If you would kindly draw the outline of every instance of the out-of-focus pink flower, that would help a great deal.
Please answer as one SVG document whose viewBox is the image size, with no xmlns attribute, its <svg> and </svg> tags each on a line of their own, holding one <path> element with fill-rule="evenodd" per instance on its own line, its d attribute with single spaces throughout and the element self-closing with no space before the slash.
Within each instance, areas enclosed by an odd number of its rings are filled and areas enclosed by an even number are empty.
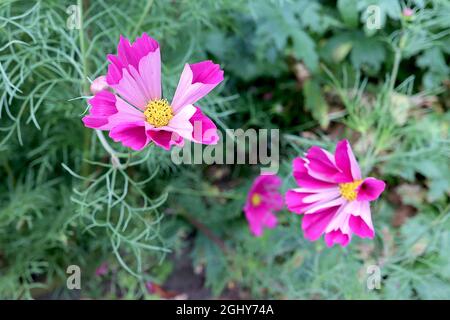
<svg viewBox="0 0 450 320">
<path fill-rule="evenodd" d="M 145 284 L 145 286 L 147 290 L 148 293 L 151 294 L 155 293 L 155 288 L 152 282 L 151 281 L 147 281 Z"/>
<path fill-rule="evenodd" d="M 272 99 L 274 94 L 272 93 L 274 92 L 267 92 L 263 94 L 263 100 L 267 101 Z"/>
<path fill-rule="evenodd" d="M 277 224 L 277 219 L 273 212 L 281 210 L 283 206 L 283 198 L 278 190 L 281 184 L 281 179 L 275 175 L 261 175 L 255 179 L 249 192 L 246 203 L 244 207 L 244 211 L 252 234 L 256 236 L 262 236 L 264 228 L 274 228 Z"/>
<path fill-rule="evenodd" d="M 106 275 L 109 271 L 109 266 L 107 262 L 104 262 L 96 269 L 95 274 L 97 276 L 102 276 Z"/>
<path fill-rule="evenodd" d="M 406 7 L 405 7 L 402 12 L 403 16 L 407 17 L 411 17 L 414 13 L 414 10 L 410 8 Z"/>
<path fill-rule="evenodd" d="M 108 88 L 108 85 L 106 81 L 106 76 L 98 76 L 91 84 L 90 89 L 91 93 L 95 95 L 96 94 L 99 92 Z"/>
<path fill-rule="evenodd" d="M 289 190 L 286 195 L 286 203 L 289 210 L 298 214 L 303 214 L 302 227 L 306 240 L 315 241 L 325 234 L 325 243 L 330 247 L 337 243 L 344 247 L 349 243 L 353 234 L 363 238 L 374 238 L 374 233 L 369 202 L 377 199 L 385 188 L 385 182 L 371 177 L 363 179 L 357 162 L 348 141 L 343 139 L 337 145 L 334 155 L 316 146 L 310 148 L 305 156 L 294 159 L 293 164 L 293 175 L 300 188 Z"/>
<path fill-rule="evenodd" d="M 114 140 L 134 150 L 141 150 L 152 141 L 160 147 L 169 150 L 172 145 L 183 146 L 184 139 L 204 144 L 216 144 L 219 138 L 215 124 L 194 104 L 217 86 L 223 79 L 223 70 L 211 61 L 203 61 L 198 63 L 185 65 L 172 101 L 170 102 L 162 97 L 160 48 L 159 43 L 145 33 L 131 44 L 129 40 L 121 36 L 118 46 L 118 54 L 106 56 L 110 62 L 106 76 L 106 83 L 111 91 L 104 89 L 97 92 L 93 98 L 87 102 L 91 105 L 90 114 L 83 118 L 84 125 L 90 128 L 109 131 L 109 136 Z"/>
</svg>

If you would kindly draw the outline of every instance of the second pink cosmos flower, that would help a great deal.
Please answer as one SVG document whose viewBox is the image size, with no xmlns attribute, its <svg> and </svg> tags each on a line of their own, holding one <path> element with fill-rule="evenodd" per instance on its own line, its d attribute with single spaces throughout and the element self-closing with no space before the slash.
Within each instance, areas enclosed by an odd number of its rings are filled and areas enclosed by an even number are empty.
<svg viewBox="0 0 450 320">
<path fill-rule="evenodd" d="M 377 199 L 385 188 L 385 182 L 371 177 L 363 179 L 361 175 L 361 171 L 350 146 L 347 140 L 342 140 L 337 145 L 334 155 L 316 146 L 310 148 L 304 157 L 296 158 L 293 163 L 293 175 L 300 187 L 288 191 L 286 195 L 286 202 L 288 209 L 298 214 L 303 214 L 302 226 L 305 236 L 308 240 L 315 241 L 325 234 L 325 243 L 330 247 L 336 243 L 345 246 L 349 243 L 353 234 L 363 238 L 374 238 L 374 233 L 369 202 Z"/>
<path fill-rule="evenodd" d="M 161 69 L 160 48 L 158 43 L 145 33 L 132 44 L 125 38 L 121 36 L 118 47 L 118 55 L 108 55 L 109 65 L 103 89 L 99 88 L 93 98 L 87 102 L 91 105 L 90 114 L 83 118 L 84 125 L 90 128 L 109 131 L 109 136 L 114 140 L 134 150 L 141 150 L 152 141 L 157 145 L 168 150 L 173 144 L 182 146 L 185 139 L 204 144 L 216 144 L 218 140 L 217 128 L 213 122 L 203 114 L 199 107 L 194 104 L 217 86 L 223 79 L 223 72 L 218 65 L 210 61 L 205 61 L 193 64 L 186 64 L 180 78 L 177 89 L 171 102 L 163 98 L 161 86 Z"/>
<path fill-rule="evenodd" d="M 278 176 L 272 175 L 259 175 L 254 181 L 248 194 L 246 203 L 244 207 L 245 216 L 248 222 L 251 233 L 255 236 L 261 236 L 265 227 L 271 229 L 276 227 L 277 223 L 277 218 L 274 213 L 281 210 L 283 207 L 283 198 L 279 191 L 282 181 Z"/>
</svg>

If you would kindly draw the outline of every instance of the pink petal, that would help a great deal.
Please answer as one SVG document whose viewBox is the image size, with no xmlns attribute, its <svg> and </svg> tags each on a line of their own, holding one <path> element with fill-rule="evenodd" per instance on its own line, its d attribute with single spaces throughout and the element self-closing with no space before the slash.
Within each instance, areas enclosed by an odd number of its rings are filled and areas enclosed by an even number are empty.
<svg viewBox="0 0 450 320">
<path fill-rule="evenodd" d="M 350 228 L 348 224 L 349 218 L 352 213 L 359 211 L 360 205 L 359 201 L 354 201 L 350 202 L 344 201 L 340 206 L 336 214 L 330 222 L 325 231 L 326 233 L 330 232 L 334 230 L 340 230 L 346 233 L 350 233 Z"/>
<path fill-rule="evenodd" d="M 116 102 L 115 106 L 118 112 L 108 117 L 108 130 L 116 126 L 124 123 L 141 122 L 145 122 L 145 118 L 144 113 L 131 106 L 122 99 L 116 95 Z"/>
<path fill-rule="evenodd" d="M 131 65 L 137 70 L 139 70 L 139 63 L 142 58 L 151 52 L 155 52 L 159 47 L 159 43 L 143 32 L 142 36 L 137 38 L 131 46 L 129 40 L 122 36 L 120 38 L 117 51 L 118 51 L 118 55 L 108 55 L 107 58 L 111 63 L 108 68 L 108 72 L 106 78 L 109 85 L 113 85 L 118 84 L 122 77 L 123 70 L 128 70 Z"/>
<path fill-rule="evenodd" d="M 102 130 L 106 130 L 105 128 L 107 127 L 108 123 L 108 119 L 105 117 L 101 117 L 89 115 L 88 115 L 84 117 L 83 116 L 82 120 L 85 126 L 86 127 L 94 129 Z"/>
<path fill-rule="evenodd" d="M 307 151 L 306 157 L 309 161 L 308 168 L 317 173 L 320 174 L 318 178 L 322 180 L 327 181 L 335 182 L 333 176 L 340 172 L 336 166 L 334 162 L 334 156 L 325 150 L 324 150 L 317 146 L 313 146 Z"/>
<path fill-rule="evenodd" d="M 322 188 L 329 188 L 334 186 L 337 184 L 319 180 L 313 177 L 309 174 L 307 169 L 305 165 L 305 160 L 299 157 L 294 159 L 293 164 L 293 175 L 297 182 L 299 186 L 309 188 L 315 188 L 319 189 Z"/>
<path fill-rule="evenodd" d="M 269 211 L 255 210 L 249 209 L 251 210 L 245 210 L 246 219 L 248 220 L 250 230 L 253 235 L 258 237 L 262 235 L 264 227 L 271 229 L 276 227 L 277 223 L 277 219 L 275 215 Z"/>
<path fill-rule="evenodd" d="M 151 100 L 156 100 L 161 99 L 162 95 L 161 90 L 161 67 L 160 50 L 158 47 L 155 51 L 151 52 L 142 58 L 139 63 L 139 70 L 140 80 L 142 84 L 146 91 L 146 96 Z"/>
<path fill-rule="evenodd" d="M 368 201 L 356 201 L 360 206 L 354 210 L 351 214 L 349 221 L 349 225 L 352 231 L 359 236 L 363 238 L 373 238 L 374 234 L 374 229 L 371 216 L 370 205 Z"/>
<path fill-rule="evenodd" d="M 324 203 L 326 201 L 321 201 L 313 203 L 308 203 L 304 202 L 304 199 L 311 195 L 310 193 L 303 193 L 298 191 L 298 189 L 291 189 L 293 190 L 288 190 L 285 195 L 285 199 L 286 205 L 289 211 L 299 214 L 303 214 L 304 213 L 308 210 L 317 206 Z"/>
<path fill-rule="evenodd" d="M 220 83 L 223 79 L 223 70 L 221 70 L 219 65 L 215 64 L 211 61 L 204 61 L 193 65 L 186 64 L 182 73 L 174 96 L 171 105 L 175 113 L 176 111 L 186 105 L 193 104 L 206 95 Z"/>
<path fill-rule="evenodd" d="M 247 217 L 248 223 L 249 223 L 249 227 L 251 232 L 254 236 L 258 237 L 262 236 L 263 232 L 263 225 L 258 221 L 252 220 Z"/>
<path fill-rule="evenodd" d="M 305 197 L 292 190 L 288 190 L 285 195 L 285 202 L 288 209 L 288 210 L 297 214 L 301 214 L 304 212 L 303 207 L 304 209 L 303 198 Z"/>
<path fill-rule="evenodd" d="M 332 247 L 335 243 L 339 244 L 344 247 L 347 246 L 350 241 L 350 235 L 346 234 L 345 234 L 340 230 L 336 230 L 330 232 L 325 235 L 325 240 L 326 244 L 328 247 Z"/>
<path fill-rule="evenodd" d="M 106 80 L 109 85 L 113 85 L 118 83 L 122 77 L 122 69 L 126 67 L 121 65 L 123 64 L 122 63 L 118 57 L 111 54 L 107 55 L 107 59 L 111 62 L 108 66 L 107 74 L 106 76 Z"/>
<path fill-rule="evenodd" d="M 371 177 L 364 179 L 363 183 L 357 188 L 357 200 L 360 201 L 373 201 L 377 199 L 385 189 L 385 182 Z"/>
<path fill-rule="evenodd" d="M 193 75 L 192 83 L 214 84 L 216 85 L 222 81 L 223 81 L 223 72 L 218 64 L 214 64 L 212 61 L 208 60 L 209 61 L 204 61 L 190 65 Z"/>
<path fill-rule="evenodd" d="M 338 188 L 337 187 L 326 191 L 322 190 L 319 192 L 306 196 L 303 200 L 304 203 L 312 203 L 320 201 L 330 201 L 340 197 L 340 193 Z"/>
<path fill-rule="evenodd" d="M 338 142 L 335 153 L 335 161 L 337 166 L 343 173 L 342 177 L 338 182 L 342 183 L 343 182 L 350 182 L 361 179 L 361 174 L 359 166 L 355 158 L 350 145 L 347 140 L 342 140 Z"/>
<path fill-rule="evenodd" d="M 96 94 L 93 98 L 89 99 L 88 102 L 92 107 L 90 110 L 90 114 L 100 116 L 109 116 L 118 112 L 115 106 L 116 102 L 116 97 L 110 92 L 106 90 L 102 90 Z"/>
<path fill-rule="evenodd" d="M 256 193 L 254 192 L 261 193 L 259 194 L 264 193 L 267 188 L 274 189 L 278 189 L 281 185 L 282 181 L 281 180 L 278 176 L 271 174 L 269 175 L 261 175 L 259 176 L 255 179 L 249 192 L 249 194 Z"/>
<path fill-rule="evenodd" d="M 134 150 L 141 150 L 147 145 L 150 140 L 146 133 L 146 128 L 144 122 L 137 122 L 133 123 L 123 123 L 116 126 L 110 131 L 109 136 L 116 142 L 121 142 L 125 146 L 130 148 Z"/>
<path fill-rule="evenodd" d="M 330 201 L 324 201 L 307 209 L 305 213 L 308 214 L 310 214 L 318 212 L 318 211 L 323 209 L 341 205 L 345 203 L 347 201 L 341 197 L 339 197 L 335 199 Z"/>
<path fill-rule="evenodd" d="M 217 144 L 219 138 L 216 125 L 206 116 L 201 112 L 200 108 L 196 107 L 196 113 L 191 117 L 190 121 L 193 126 L 193 131 L 192 140 L 198 143 L 206 144 L 211 145 Z"/>
<path fill-rule="evenodd" d="M 111 87 L 115 89 L 118 94 L 122 97 L 128 102 L 139 109 L 144 110 L 149 101 L 151 100 L 149 96 L 148 97 L 146 91 L 144 88 L 144 84 L 136 69 L 132 65 L 128 68 L 132 73 L 133 75 L 126 69 L 123 70 L 122 78 L 120 80 L 118 84 L 111 85 Z"/>
<path fill-rule="evenodd" d="M 304 232 L 305 238 L 311 241 L 314 241 L 320 238 L 320 237 L 324 232 L 325 229 L 337 211 L 337 207 L 325 209 L 314 214 L 304 215 L 302 222 L 302 228 Z"/>
<path fill-rule="evenodd" d="M 90 114 L 82 118 L 82 120 L 86 127 L 102 130 L 109 130 L 110 126 L 108 125 L 109 121 L 108 118 L 112 115 L 116 114 L 118 111 L 116 107 L 116 97 L 110 92 L 106 90 L 102 90 L 96 94 L 93 98 L 89 99 L 88 102 L 91 105 Z"/>
<path fill-rule="evenodd" d="M 147 134 L 152 140 L 155 144 L 167 150 L 170 150 L 171 146 L 175 144 L 175 145 L 179 145 L 179 146 L 183 144 L 183 138 L 176 133 L 174 132 L 165 131 L 161 130 L 158 131 L 154 130 L 149 130 L 148 129 Z"/>
<path fill-rule="evenodd" d="M 368 238 L 372 239 L 374 236 L 374 230 L 370 228 L 360 216 L 354 216 L 352 215 L 349 220 L 349 224 L 352 231 L 354 233 L 360 237 L 363 238 Z"/>
<path fill-rule="evenodd" d="M 266 219 L 264 221 L 265 226 L 270 229 L 272 229 L 276 227 L 278 220 L 277 222 L 277 218 L 274 214 L 270 213 L 268 215 L 267 213 Z"/>
</svg>

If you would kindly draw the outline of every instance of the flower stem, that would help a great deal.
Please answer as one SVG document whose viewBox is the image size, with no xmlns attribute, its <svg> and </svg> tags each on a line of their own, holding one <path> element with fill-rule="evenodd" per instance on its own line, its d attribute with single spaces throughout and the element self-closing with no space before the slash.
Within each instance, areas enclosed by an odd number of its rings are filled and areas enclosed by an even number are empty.
<svg viewBox="0 0 450 320">
<path fill-rule="evenodd" d="M 136 37 L 143 23 L 146 16 L 149 12 L 153 4 L 153 0 L 148 0 L 146 5 L 141 15 L 132 32 L 131 35 L 132 38 Z"/>
<path fill-rule="evenodd" d="M 86 52 L 86 43 L 84 26 L 83 9 L 84 0 L 78 0 L 77 3 L 79 10 L 79 37 L 80 45 L 81 59 L 83 74 L 82 80 L 81 78 L 83 95 L 89 95 L 89 84 L 87 81 L 87 77 L 89 73 Z M 84 130 L 83 149 L 82 155 L 82 159 L 87 159 L 89 154 L 90 136 L 90 130 Z M 84 161 L 81 168 L 81 176 L 87 176 L 89 171 L 89 164 L 85 161 Z"/>
<path fill-rule="evenodd" d="M 116 152 L 109 144 L 106 140 L 103 134 L 100 130 L 95 130 L 96 133 L 104 149 L 109 153 L 111 157 L 111 161 L 114 166 L 116 166 L 120 168 L 122 167 L 119 157 L 118 157 Z"/>
<path fill-rule="evenodd" d="M 395 48 L 395 52 L 394 63 L 390 79 L 390 84 L 389 88 L 390 94 L 392 94 L 394 90 L 395 86 L 395 83 L 397 78 L 399 67 L 401 60 L 401 52 L 400 48 Z"/>
</svg>

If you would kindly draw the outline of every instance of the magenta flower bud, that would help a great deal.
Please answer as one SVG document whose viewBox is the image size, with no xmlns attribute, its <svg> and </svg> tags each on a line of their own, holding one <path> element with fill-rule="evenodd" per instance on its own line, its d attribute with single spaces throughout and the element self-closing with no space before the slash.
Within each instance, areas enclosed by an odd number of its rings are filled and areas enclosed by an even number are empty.
<svg viewBox="0 0 450 320">
<path fill-rule="evenodd" d="M 91 84 L 90 89 L 91 93 L 95 95 L 96 94 L 101 91 L 108 88 L 108 85 L 106 81 L 106 76 L 98 76 Z"/>
<path fill-rule="evenodd" d="M 411 17 L 414 13 L 414 11 L 410 8 L 404 8 L 402 12 L 403 16 L 407 17 Z"/>
</svg>

